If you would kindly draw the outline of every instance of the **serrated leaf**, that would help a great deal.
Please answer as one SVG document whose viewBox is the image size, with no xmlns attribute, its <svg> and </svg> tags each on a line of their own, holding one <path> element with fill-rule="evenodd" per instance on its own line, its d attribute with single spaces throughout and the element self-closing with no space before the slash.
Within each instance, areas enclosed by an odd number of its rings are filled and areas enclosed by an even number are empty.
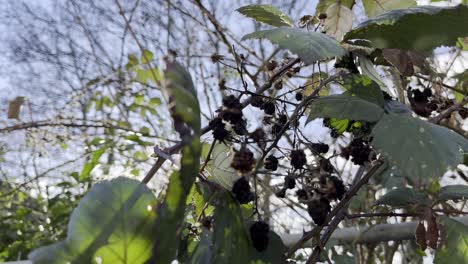
<svg viewBox="0 0 468 264">
<path fill-rule="evenodd" d="M 398 188 L 390 191 L 376 201 L 376 205 L 386 205 L 394 208 L 407 207 L 411 207 L 415 205 L 425 204 L 429 202 L 428 198 L 425 194 L 410 188 Z"/>
<path fill-rule="evenodd" d="M 344 6 L 350 9 L 351 9 L 355 2 L 354 0 L 319 0 L 318 5 L 317 3 L 315 15 L 316 16 L 318 17 L 321 13 L 326 13 L 326 12 L 329 7 L 330 6 L 334 4 L 339 3 Z"/>
<path fill-rule="evenodd" d="M 345 40 L 356 39 L 366 39 L 371 41 L 373 47 L 380 48 L 397 48 L 422 52 L 429 52 L 441 45 L 454 46 L 458 38 L 468 36 L 468 6 L 462 5 L 453 7 L 420 6 L 401 10 L 393 10 L 363 22 L 354 29 L 345 35 Z"/>
<path fill-rule="evenodd" d="M 241 211 L 238 205 L 230 195 L 231 194 L 225 192 L 220 194 L 216 206 L 214 214 L 213 231 L 213 249 L 212 263 L 237 263 L 241 264 L 248 263 L 248 259 L 250 250 L 250 245 L 248 235 L 241 218 Z"/>
<path fill-rule="evenodd" d="M 277 27 L 286 26 L 291 28 L 294 24 L 290 18 L 285 14 L 275 7 L 268 5 L 247 5 L 236 10 L 246 16 L 254 19 L 259 22 L 260 22 Z"/>
<path fill-rule="evenodd" d="M 29 259 L 38 264 L 71 263 L 93 263 L 96 257 L 100 257 L 103 263 L 142 263 L 149 258 L 154 237 L 154 224 L 156 216 L 154 210 L 147 210 L 157 203 L 151 190 L 146 186 L 135 180 L 120 177 L 115 179 L 96 184 L 91 189 L 81 200 L 78 206 L 73 212 L 69 221 L 67 238 L 61 242 L 34 250 L 29 256 Z"/>
<path fill-rule="evenodd" d="M 354 95 L 369 102 L 373 103 L 381 107 L 385 106 L 384 105 L 384 99 L 383 94 L 378 84 L 368 77 L 361 75 L 354 74 L 345 77 L 343 87 Z"/>
<path fill-rule="evenodd" d="M 353 24 L 354 14 L 348 7 L 339 3 L 334 4 L 329 6 L 326 11 L 327 17 L 323 24 L 323 30 L 329 35 L 333 37 L 337 40 L 341 40 L 346 33 L 351 29 Z"/>
<path fill-rule="evenodd" d="M 345 119 L 375 122 L 381 118 L 384 112 L 382 108 L 375 104 L 355 96 L 343 94 L 333 95 L 319 98 L 313 101 L 309 106 L 310 113 L 308 119 L 311 120 L 318 117 Z"/>
<path fill-rule="evenodd" d="M 278 28 L 276 29 L 258 31 L 244 36 L 241 40 L 254 39 L 267 39 L 281 48 L 286 49 L 296 54 L 307 64 L 312 64 L 320 60 L 324 60 L 342 56 L 346 54 L 346 51 L 339 45 L 337 41 L 324 34 L 316 32 L 309 32 L 301 29 L 291 28 Z"/>
<path fill-rule="evenodd" d="M 367 16 L 371 18 L 381 14 L 388 11 L 396 9 L 403 9 L 413 7 L 417 5 L 416 1 L 412 0 L 363 0 L 363 5 L 365 9 L 366 13 Z"/>
<path fill-rule="evenodd" d="M 447 217 L 441 217 L 441 223 L 445 230 L 446 236 L 446 243 L 442 246 L 440 250 L 436 251 L 434 261 L 435 264 L 441 264 L 464 263 L 468 263 L 468 226 L 458 221 L 451 219 Z"/>
<path fill-rule="evenodd" d="M 410 116 L 404 115 L 386 114 L 382 118 L 374 127 L 372 133 L 373 139 L 371 142 L 372 146 L 381 152 L 389 160 L 390 164 L 400 171 L 406 176 L 417 182 L 425 182 L 430 178 L 439 179 L 449 168 L 453 168 L 457 165 L 462 162 L 463 156 L 462 150 L 468 151 L 468 142 L 465 138 L 446 128 Z"/>
<path fill-rule="evenodd" d="M 449 185 L 441 188 L 437 197 L 441 200 L 463 200 L 468 199 L 468 186 L 464 185 Z"/>
</svg>

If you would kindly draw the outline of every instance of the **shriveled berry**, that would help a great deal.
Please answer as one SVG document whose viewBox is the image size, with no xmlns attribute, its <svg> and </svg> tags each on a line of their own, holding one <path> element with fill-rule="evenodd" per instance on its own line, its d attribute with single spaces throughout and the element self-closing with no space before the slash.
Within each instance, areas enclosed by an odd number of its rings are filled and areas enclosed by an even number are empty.
<svg viewBox="0 0 468 264">
<path fill-rule="evenodd" d="M 287 115 L 283 114 L 280 114 L 277 119 L 277 122 L 280 124 L 285 125 L 283 124 L 287 123 L 288 119 Z"/>
<path fill-rule="evenodd" d="M 254 107 L 262 109 L 264 104 L 264 101 L 262 97 L 258 96 L 253 96 L 253 97 L 250 104 Z"/>
<path fill-rule="evenodd" d="M 242 122 L 243 114 L 240 108 L 224 108 L 226 109 L 222 109 L 219 113 L 219 117 L 226 121 L 231 122 L 229 123 L 234 124 L 238 122 Z"/>
<path fill-rule="evenodd" d="M 272 102 L 265 102 L 263 108 L 265 114 L 269 115 L 273 115 L 275 112 L 275 104 Z"/>
<path fill-rule="evenodd" d="M 250 132 L 250 137 L 256 142 L 258 143 L 259 142 L 263 141 L 265 137 L 265 131 L 261 128 L 257 128 L 256 130 L 251 133 Z"/>
<path fill-rule="evenodd" d="M 281 90 L 283 87 L 283 83 L 280 79 L 280 81 L 278 81 L 274 84 L 274 88 L 278 90 Z"/>
<path fill-rule="evenodd" d="M 274 135 L 278 135 L 282 130 L 283 129 L 283 125 L 276 123 L 272 126 L 272 132 Z"/>
<path fill-rule="evenodd" d="M 232 127 L 234 131 L 237 135 L 246 135 L 248 131 L 247 132 L 246 123 L 244 119 L 233 124 L 233 127 Z"/>
<path fill-rule="evenodd" d="M 231 167 L 238 171 L 242 173 L 246 173 L 251 171 L 253 168 L 255 161 L 253 154 L 248 148 L 244 147 L 243 146 L 240 150 L 235 152 L 231 165 Z"/>
<path fill-rule="evenodd" d="M 278 62 L 275 60 L 270 60 L 266 65 L 267 70 L 272 71 L 278 66 Z"/>
<path fill-rule="evenodd" d="M 312 218 L 315 223 L 316 224 L 320 226 L 324 225 L 326 220 L 327 216 L 331 209 L 330 202 L 329 200 L 325 198 L 321 198 L 320 200 L 316 201 L 309 202 L 307 205 L 307 210 L 309 214 Z"/>
<path fill-rule="evenodd" d="M 246 204 L 254 200 L 254 194 L 250 189 L 250 185 L 248 181 L 245 177 L 243 177 L 239 179 L 233 184 L 232 191 L 237 201 L 241 204 Z"/>
<path fill-rule="evenodd" d="M 275 156 L 271 155 L 265 159 L 264 164 L 265 169 L 273 171 L 276 171 L 278 167 L 278 160 Z"/>
<path fill-rule="evenodd" d="M 222 101 L 223 102 L 223 106 L 227 108 L 241 108 L 241 104 L 238 98 L 233 95 L 229 95 L 229 96 L 224 97 Z"/>
<path fill-rule="evenodd" d="M 423 91 L 423 95 L 425 95 L 427 97 L 431 97 L 432 95 L 432 90 L 429 88 L 425 88 Z"/>
<path fill-rule="evenodd" d="M 286 192 L 287 189 L 285 188 L 280 189 L 277 193 L 276 191 L 275 195 L 279 198 L 285 198 Z"/>
<path fill-rule="evenodd" d="M 223 127 L 217 127 L 213 129 L 213 138 L 217 140 L 222 141 L 226 140 L 230 135 L 229 131 L 225 129 L 224 125 Z"/>
<path fill-rule="evenodd" d="M 299 201 L 304 201 L 308 200 L 308 198 L 307 191 L 303 189 L 300 189 L 296 191 L 296 196 L 297 196 Z"/>
<path fill-rule="evenodd" d="M 256 221 L 250 226 L 249 231 L 251 240 L 254 247 L 257 251 L 261 252 L 267 249 L 269 241 L 269 230 L 270 232 L 269 226 L 266 222 L 262 221 Z"/>
<path fill-rule="evenodd" d="M 343 183 L 343 181 L 339 178 L 335 176 L 333 176 L 329 178 L 332 183 L 333 183 L 334 187 L 333 193 L 329 196 L 331 196 L 331 198 L 341 200 L 346 192 L 346 188 Z"/>
<path fill-rule="evenodd" d="M 296 184 L 295 178 L 293 176 L 289 175 L 285 177 L 284 187 L 288 189 L 291 189 L 295 188 Z"/>
<path fill-rule="evenodd" d="M 327 14 L 325 13 L 320 13 L 318 17 L 320 20 L 326 19 L 327 18 Z"/>
<path fill-rule="evenodd" d="M 299 150 L 299 149 L 297 150 L 292 150 L 290 155 L 291 161 L 292 166 L 296 169 L 300 169 L 306 164 L 307 160 L 306 161 L 306 156 L 303 150 Z"/>
<path fill-rule="evenodd" d="M 345 155 L 344 156 L 345 158 L 350 156 L 352 157 L 351 161 L 356 164 L 359 165 L 364 165 L 365 162 L 369 161 L 371 152 L 372 151 L 367 141 L 362 140 L 364 139 L 358 138 L 354 138 L 351 142 L 344 150 Z"/>
<path fill-rule="evenodd" d="M 328 159 L 322 158 L 321 160 L 320 158 L 319 164 L 320 168 L 326 172 L 328 172 L 330 173 L 334 171 L 334 168 L 330 161 Z"/>
<path fill-rule="evenodd" d="M 295 94 L 295 99 L 298 101 L 302 101 L 303 99 L 303 93 L 301 92 L 299 92 Z"/>
<path fill-rule="evenodd" d="M 315 152 L 320 153 L 327 153 L 329 149 L 329 146 L 327 144 L 323 143 L 313 143 L 312 142 L 311 147 Z"/>
</svg>

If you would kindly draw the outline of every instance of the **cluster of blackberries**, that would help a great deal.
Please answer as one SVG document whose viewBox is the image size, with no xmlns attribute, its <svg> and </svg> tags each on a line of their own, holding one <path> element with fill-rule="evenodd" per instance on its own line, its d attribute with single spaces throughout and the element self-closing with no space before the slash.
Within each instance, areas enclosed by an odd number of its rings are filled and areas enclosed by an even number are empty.
<svg viewBox="0 0 468 264">
<path fill-rule="evenodd" d="M 292 150 L 290 154 L 291 161 L 291 165 L 292 165 L 294 169 L 298 170 L 303 168 L 307 161 L 306 156 L 303 150 L 299 149 L 295 150 Z"/>
<path fill-rule="evenodd" d="M 213 135 L 214 139 L 221 141 L 224 141 L 230 137 L 230 132 L 226 129 L 225 124 L 221 118 L 217 117 L 212 120 L 209 123 L 210 128 L 213 130 Z"/>
<path fill-rule="evenodd" d="M 347 159 L 348 159 L 352 157 L 351 161 L 355 164 L 359 165 L 363 165 L 368 161 L 375 159 L 375 153 L 373 153 L 368 141 L 364 140 L 361 138 L 354 138 L 347 147 L 343 148 L 342 151 L 341 156 Z"/>
<path fill-rule="evenodd" d="M 308 212 L 309 214 L 317 225 L 324 225 L 327 216 L 331 209 L 330 200 L 341 200 L 344 196 L 346 192 L 346 188 L 340 178 L 335 176 L 325 175 L 321 175 L 319 179 L 312 181 L 302 189 L 296 191 L 296 195 L 299 201 L 307 205 Z"/>
<path fill-rule="evenodd" d="M 253 154 L 249 149 L 245 147 L 241 147 L 240 151 L 235 151 L 232 162 L 231 163 L 231 167 L 240 172 L 241 173 L 247 173 L 251 171 L 252 170 L 255 163 L 255 159 Z"/>
<path fill-rule="evenodd" d="M 412 89 L 410 94 L 408 94 L 409 100 L 412 108 L 415 113 L 421 116 L 425 117 L 429 117 L 433 111 L 437 110 L 438 108 L 437 104 L 432 100 L 428 100 L 432 96 L 432 92 L 430 88 L 425 88 L 422 92 L 418 89 Z"/>
<path fill-rule="evenodd" d="M 279 135 L 280 133 L 286 125 L 288 119 L 287 115 L 283 114 L 281 114 L 276 118 L 276 122 L 273 124 L 272 129 L 272 133 L 275 135 Z"/>
<path fill-rule="evenodd" d="M 327 144 L 323 143 L 312 143 L 311 146 L 312 150 L 316 153 L 323 154 L 327 153 L 329 150 L 329 146 Z"/>
<path fill-rule="evenodd" d="M 261 252 L 267 249 L 269 241 L 269 225 L 263 221 L 256 221 L 250 226 L 249 231 L 251 240 L 254 247 L 257 251 Z"/>
<path fill-rule="evenodd" d="M 278 160 L 275 156 L 271 155 L 267 157 L 264 162 L 264 168 L 267 170 L 276 171 L 278 167 Z"/>
<path fill-rule="evenodd" d="M 254 193 L 251 191 L 249 182 L 248 181 L 245 177 L 242 177 L 236 181 L 233 185 L 232 190 L 232 192 L 237 201 L 241 204 L 246 204 L 254 200 Z"/>
<path fill-rule="evenodd" d="M 219 118 L 231 124 L 232 128 L 236 134 L 241 135 L 245 135 L 247 132 L 246 126 L 246 122 L 243 117 L 242 109 L 242 105 L 237 97 L 230 95 L 223 98 L 223 106 L 219 111 Z M 224 123 L 219 120 L 213 121 L 209 123 L 213 130 L 213 135 L 215 139 L 223 141 L 226 137 L 230 136 L 228 132 L 226 135 Z"/>
<path fill-rule="evenodd" d="M 265 114 L 269 115 L 273 115 L 275 112 L 276 107 L 273 101 L 271 100 L 266 100 L 260 96 L 253 96 L 251 103 L 251 106 L 258 108 L 264 111 Z"/>
</svg>

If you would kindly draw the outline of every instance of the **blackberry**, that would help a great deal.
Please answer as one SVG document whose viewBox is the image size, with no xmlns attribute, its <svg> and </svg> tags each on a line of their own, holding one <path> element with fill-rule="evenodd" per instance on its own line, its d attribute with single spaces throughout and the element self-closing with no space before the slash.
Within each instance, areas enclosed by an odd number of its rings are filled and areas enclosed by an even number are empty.
<svg viewBox="0 0 468 264">
<path fill-rule="evenodd" d="M 250 137 L 256 142 L 258 143 L 264 140 L 265 136 L 265 133 L 263 129 L 261 128 L 257 128 L 256 130 L 251 133 L 250 132 Z"/>
<path fill-rule="evenodd" d="M 240 108 L 239 109 L 233 108 L 225 108 L 227 109 L 222 109 L 219 114 L 219 117 L 226 121 L 231 122 L 229 123 L 234 124 L 238 122 L 242 122 L 243 114 Z"/>
<path fill-rule="evenodd" d="M 279 198 L 285 198 L 287 188 L 286 190 L 286 188 L 282 188 L 282 189 L 275 193 L 275 195 Z"/>
<path fill-rule="evenodd" d="M 272 126 L 272 132 L 274 135 L 278 135 L 281 131 L 283 129 L 283 125 L 276 123 Z"/>
<path fill-rule="evenodd" d="M 301 202 L 302 201 L 307 201 L 308 199 L 307 191 L 303 189 L 300 189 L 296 191 L 296 196 L 297 196 L 299 201 Z"/>
<path fill-rule="evenodd" d="M 332 195 L 331 193 L 331 198 L 341 200 L 346 192 L 347 191 L 341 179 L 335 176 L 333 176 L 329 178 L 332 183 L 333 183 L 334 189 Z"/>
<path fill-rule="evenodd" d="M 264 104 L 264 101 L 262 97 L 258 96 L 253 96 L 250 104 L 254 107 L 262 109 Z"/>
<path fill-rule="evenodd" d="M 316 201 L 309 202 L 307 205 L 307 210 L 309 214 L 312 218 L 315 224 L 319 226 L 320 226 L 324 225 L 326 220 L 327 216 L 331 209 L 330 202 L 329 200 L 325 198 L 321 198 L 320 200 Z"/>
<path fill-rule="evenodd" d="M 287 124 L 288 119 L 287 115 L 283 114 L 280 114 L 277 119 L 277 122 L 284 125 L 286 122 Z"/>
<path fill-rule="evenodd" d="M 241 178 L 237 180 L 234 184 L 232 188 L 232 192 L 234 195 L 237 201 L 241 204 L 246 204 L 254 200 L 254 195 L 252 191 L 250 189 L 250 185 L 248 181 L 245 177 L 241 177 Z"/>
<path fill-rule="evenodd" d="M 255 161 L 253 154 L 248 148 L 242 147 L 240 150 L 235 152 L 231 165 L 231 167 L 238 171 L 242 173 L 246 173 L 251 171 L 253 168 Z"/>
<path fill-rule="evenodd" d="M 327 14 L 325 13 L 320 13 L 318 17 L 320 20 L 323 20 L 327 18 Z"/>
<path fill-rule="evenodd" d="M 222 142 L 227 139 L 230 135 L 229 131 L 225 129 L 224 124 L 223 127 L 215 127 L 213 130 L 212 135 L 213 133 L 213 138 Z"/>
<path fill-rule="evenodd" d="M 463 108 L 458 111 L 458 112 L 463 119 L 466 119 L 468 116 L 468 108 Z"/>
<path fill-rule="evenodd" d="M 420 103 L 427 103 L 428 101 L 427 97 L 424 93 L 417 89 L 413 90 L 412 91 L 412 96 L 415 102 Z"/>
<path fill-rule="evenodd" d="M 238 122 L 234 123 L 232 129 L 233 127 L 234 132 L 238 135 L 246 135 L 248 131 L 247 132 L 246 124 L 245 120 L 242 119 L 241 121 L 236 121 Z"/>
<path fill-rule="evenodd" d="M 278 66 L 278 64 L 276 60 L 270 60 L 266 65 L 267 70 L 272 71 Z"/>
<path fill-rule="evenodd" d="M 300 169 L 306 164 L 307 160 L 306 161 L 306 156 L 303 150 L 292 150 L 290 156 L 291 160 L 291 164 L 294 168 L 295 170 Z"/>
<path fill-rule="evenodd" d="M 222 101 L 224 107 L 229 108 L 236 108 L 240 109 L 242 106 L 238 98 L 233 95 L 229 95 L 229 96 L 224 97 Z"/>
<path fill-rule="evenodd" d="M 283 87 L 283 83 L 280 79 L 280 81 L 278 81 L 274 84 L 274 88 L 278 90 L 281 90 Z"/>
<path fill-rule="evenodd" d="M 284 188 L 289 189 L 294 189 L 296 185 L 296 182 L 294 177 L 290 175 L 289 175 L 285 177 Z"/>
<path fill-rule="evenodd" d="M 209 122 L 210 129 L 211 128 L 213 129 L 217 127 L 224 126 L 224 123 L 223 123 L 221 118 L 217 117 L 213 119 Z"/>
<path fill-rule="evenodd" d="M 275 104 L 273 102 L 269 101 L 270 102 L 265 102 L 263 106 L 264 113 L 268 115 L 273 115 L 275 112 Z"/>
<path fill-rule="evenodd" d="M 269 241 L 269 233 L 270 229 L 268 224 L 262 221 L 256 221 L 250 226 L 249 231 L 251 240 L 254 247 L 257 251 L 261 252 L 267 249 Z"/>
<path fill-rule="evenodd" d="M 301 92 L 299 92 L 295 94 L 295 99 L 298 101 L 302 101 L 303 99 L 303 93 Z"/>
<path fill-rule="evenodd" d="M 423 95 L 427 97 L 431 97 L 432 95 L 432 90 L 429 88 L 425 88 L 422 93 L 423 93 Z"/>
<path fill-rule="evenodd" d="M 369 146 L 367 141 L 365 141 L 360 138 L 356 138 L 351 141 L 351 142 L 347 148 L 346 153 L 348 155 L 352 156 L 352 157 L 351 161 L 356 164 L 359 165 L 364 165 L 365 162 L 369 161 L 371 150 L 370 146 Z"/>
<path fill-rule="evenodd" d="M 321 143 L 313 143 L 312 142 L 311 147 L 315 152 L 325 154 L 323 153 L 327 153 L 329 150 L 329 146 L 327 144 Z"/>
<path fill-rule="evenodd" d="M 264 166 L 265 169 L 273 171 L 276 171 L 278 167 L 278 160 L 275 156 L 271 155 L 265 159 Z"/>
</svg>

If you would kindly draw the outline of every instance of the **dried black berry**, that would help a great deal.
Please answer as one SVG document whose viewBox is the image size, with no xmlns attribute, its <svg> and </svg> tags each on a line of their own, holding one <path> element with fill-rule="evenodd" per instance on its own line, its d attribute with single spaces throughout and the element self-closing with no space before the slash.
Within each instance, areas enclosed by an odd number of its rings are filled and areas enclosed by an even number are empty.
<svg viewBox="0 0 468 264">
<path fill-rule="evenodd" d="M 244 119 L 233 124 L 233 127 L 232 127 L 234 131 L 237 135 L 246 135 L 248 131 L 247 132 L 246 123 Z"/>
<path fill-rule="evenodd" d="M 279 198 L 285 198 L 286 192 L 286 188 L 282 188 L 282 189 L 275 193 L 275 195 Z"/>
<path fill-rule="evenodd" d="M 334 171 L 334 167 L 333 166 L 329 160 L 324 158 L 321 158 L 319 162 L 319 164 L 320 168 L 326 172 L 328 172 L 330 173 Z"/>
<path fill-rule="evenodd" d="M 432 90 L 429 88 L 425 88 L 423 91 L 423 95 L 427 97 L 431 97 L 432 95 Z"/>
<path fill-rule="evenodd" d="M 278 90 L 281 90 L 283 87 L 283 83 L 280 79 L 280 81 L 278 81 L 274 84 L 274 88 Z"/>
<path fill-rule="evenodd" d="M 226 109 L 222 109 L 219 114 L 219 117 L 226 121 L 231 122 L 229 123 L 234 124 L 238 122 L 242 122 L 243 120 L 243 114 L 240 108 L 239 109 L 235 108 L 224 108 Z"/>
<path fill-rule="evenodd" d="M 342 154 L 342 156 L 348 159 L 350 155 L 352 157 L 351 161 L 356 164 L 358 165 L 362 165 L 370 159 L 372 150 L 369 145 L 367 141 L 365 141 L 360 138 L 356 138 L 351 141 L 351 142 L 347 147 L 343 149 Z"/>
<path fill-rule="evenodd" d="M 275 112 L 275 104 L 272 102 L 265 102 L 263 108 L 265 114 L 269 115 L 273 115 Z"/>
<path fill-rule="evenodd" d="M 290 155 L 291 161 L 292 166 L 296 169 L 300 169 L 306 164 L 307 160 L 306 161 L 306 156 L 303 150 L 292 150 Z"/>
<path fill-rule="evenodd" d="M 223 106 L 227 108 L 236 108 L 240 109 L 241 108 L 241 104 L 238 98 L 233 95 L 229 95 L 229 96 L 224 97 L 222 101 L 223 102 Z"/>
<path fill-rule="evenodd" d="M 245 177 L 242 177 L 235 182 L 232 188 L 232 192 L 234 195 L 237 201 L 241 204 L 246 204 L 254 200 L 254 194 L 250 189 L 250 185 L 248 181 Z"/>
<path fill-rule="evenodd" d="M 254 107 L 256 107 L 262 109 L 264 104 L 264 101 L 262 97 L 258 96 L 253 96 L 253 97 L 250 104 Z"/>
<path fill-rule="evenodd" d="M 275 156 L 271 155 L 265 159 L 264 164 L 265 169 L 273 171 L 276 171 L 278 167 L 278 160 Z"/>
<path fill-rule="evenodd" d="M 299 201 L 304 201 L 308 200 L 308 198 L 307 191 L 303 189 L 300 189 L 296 191 L 296 196 L 297 196 Z"/>
<path fill-rule="evenodd" d="M 229 131 L 225 129 L 224 125 L 223 127 L 215 127 L 213 130 L 212 135 L 213 133 L 213 138 L 217 140 L 222 141 L 226 140 L 230 135 Z"/>
<path fill-rule="evenodd" d="M 327 198 L 322 198 L 318 201 L 313 201 L 308 203 L 307 205 L 307 209 L 309 214 L 312 218 L 315 223 L 316 224 L 320 226 L 324 224 L 325 224 L 326 218 L 331 209 L 330 202 Z"/>
<path fill-rule="evenodd" d="M 303 93 L 299 92 L 295 94 L 295 99 L 298 101 L 302 101 L 303 99 Z"/>
<path fill-rule="evenodd" d="M 283 125 L 276 123 L 272 126 L 272 132 L 274 135 L 278 135 L 282 130 L 283 129 Z"/>
<path fill-rule="evenodd" d="M 288 189 L 294 189 L 296 185 L 296 182 L 294 177 L 290 175 L 289 175 L 285 177 L 284 187 Z"/>
<path fill-rule="evenodd" d="M 255 161 L 253 154 L 248 148 L 242 147 L 240 150 L 235 152 L 231 165 L 231 167 L 238 171 L 242 173 L 246 173 L 251 171 L 253 168 Z"/>
<path fill-rule="evenodd" d="M 463 119 L 464 119 L 468 118 L 468 108 L 463 108 L 458 111 L 458 112 Z"/>
<path fill-rule="evenodd" d="M 331 194 L 331 198 L 341 200 L 346 192 L 346 188 L 343 183 L 343 181 L 339 178 L 335 176 L 333 176 L 329 178 L 333 184 L 334 186 L 334 193 Z"/>
<path fill-rule="evenodd" d="M 249 227 L 250 236 L 253 245 L 256 250 L 260 252 L 266 250 L 268 246 L 269 240 L 269 233 L 270 229 L 268 224 L 262 221 L 256 221 Z"/>
<path fill-rule="evenodd" d="M 311 147 L 315 152 L 320 153 L 327 153 L 329 149 L 329 146 L 327 144 L 321 143 L 313 143 L 312 142 Z"/>
<path fill-rule="evenodd" d="M 278 64 L 276 60 L 270 60 L 266 65 L 267 70 L 272 71 L 278 66 Z"/>
<path fill-rule="evenodd" d="M 391 95 L 384 91 L 382 91 L 383 96 L 385 101 L 391 101 L 393 98 L 392 99 Z"/>
<path fill-rule="evenodd" d="M 250 132 L 250 137 L 256 142 L 258 143 L 264 140 L 265 136 L 265 133 L 263 129 L 261 128 L 257 128 L 256 130 L 251 133 Z"/>
<path fill-rule="evenodd" d="M 277 119 L 277 121 L 278 123 L 283 125 L 287 123 L 288 119 L 287 115 L 283 114 L 280 114 Z"/>
<path fill-rule="evenodd" d="M 318 17 L 318 18 L 322 20 L 327 18 L 327 14 L 325 13 L 320 13 Z"/>
</svg>

